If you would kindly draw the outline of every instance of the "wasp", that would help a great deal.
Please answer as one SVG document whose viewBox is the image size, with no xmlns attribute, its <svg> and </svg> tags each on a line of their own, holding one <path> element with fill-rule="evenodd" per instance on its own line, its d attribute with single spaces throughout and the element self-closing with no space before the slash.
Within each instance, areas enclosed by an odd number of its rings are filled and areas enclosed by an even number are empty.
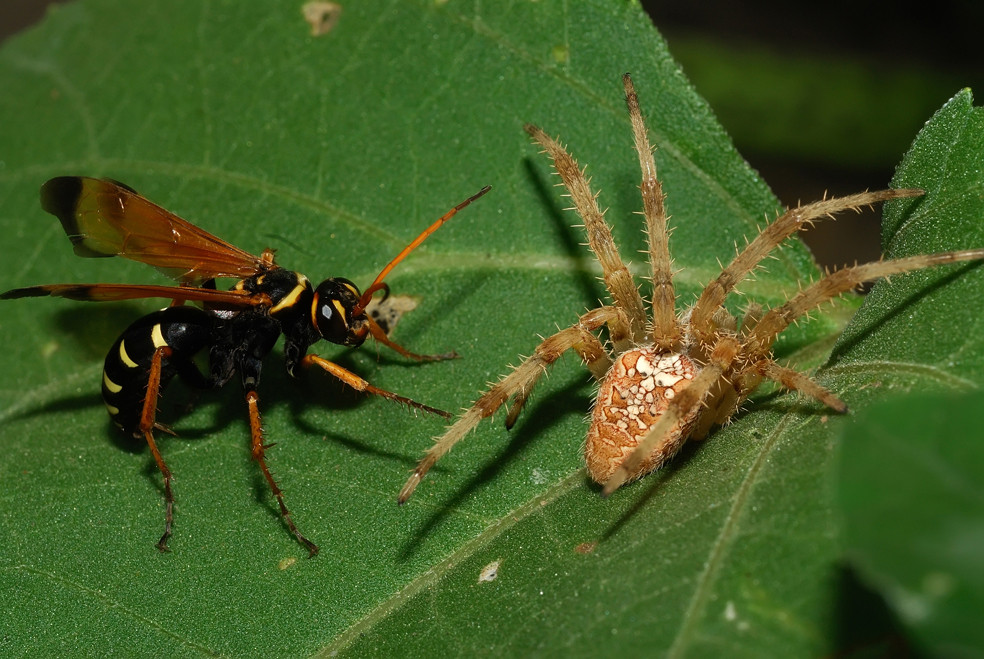
<svg viewBox="0 0 984 659">
<path fill-rule="evenodd" d="M 456 354 L 418 355 L 393 342 L 366 309 L 377 292 L 390 293 L 384 280 L 394 267 L 451 217 L 490 190 L 489 185 L 450 210 L 423 231 L 388 263 L 365 291 L 341 276 L 326 279 L 315 287 L 303 274 L 279 267 L 269 247 L 258 257 L 231 245 L 158 206 L 129 187 L 114 180 L 79 177 L 57 177 L 41 187 L 41 208 L 58 218 L 80 257 L 122 257 L 151 265 L 178 282 L 178 286 L 114 284 L 53 284 L 14 289 L 0 295 L 0 299 L 48 296 L 95 302 L 150 298 L 171 299 L 171 306 L 140 318 L 121 333 L 108 352 L 102 376 L 102 396 L 112 421 L 126 434 L 145 440 L 164 479 L 165 528 L 156 548 L 166 553 L 173 523 L 172 475 L 155 441 L 155 431 L 175 434 L 157 419 L 158 398 L 175 375 L 195 389 L 221 388 L 239 372 L 247 408 L 251 438 L 251 452 L 279 505 L 284 524 L 313 558 L 320 548 L 300 532 L 286 506 L 282 492 L 266 464 L 265 451 L 272 445 L 265 442 L 257 393 L 264 360 L 283 334 L 286 371 L 293 378 L 301 367 L 316 366 L 357 391 L 376 395 L 431 413 L 449 417 L 447 413 L 374 386 L 356 374 L 307 350 L 321 339 L 350 348 L 362 345 L 369 336 L 407 358 L 418 360 L 448 359 Z M 193 358 L 207 349 L 208 373 L 203 373 Z M 215 282 L 222 277 L 238 280 L 229 290 L 218 290 Z"/>
</svg>

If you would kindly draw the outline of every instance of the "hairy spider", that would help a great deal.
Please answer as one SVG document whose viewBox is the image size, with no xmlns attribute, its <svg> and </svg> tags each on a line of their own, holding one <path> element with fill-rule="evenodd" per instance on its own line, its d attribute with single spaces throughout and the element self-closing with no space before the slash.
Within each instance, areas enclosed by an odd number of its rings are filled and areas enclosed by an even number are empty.
<svg viewBox="0 0 984 659">
<path fill-rule="evenodd" d="M 620 257 L 584 172 L 565 148 L 533 124 L 524 128 L 547 152 L 584 223 L 590 249 L 599 260 L 612 303 L 585 312 L 574 325 L 542 340 L 530 357 L 486 391 L 434 444 L 401 490 L 398 502 L 405 502 L 430 468 L 474 427 L 512 398 L 505 426 L 511 428 L 541 375 L 567 350 L 575 351 L 600 383 L 584 448 L 588 475 L 603 486 L 604 495 L 663 466 L 689 439 L 704 439 L 713 426 L 727 423 L 747 398 L 766 379 L 815 399 L 838 413 L 847 412 L 845 403 L 809 376 L 778 364 L 771 353 L 774 340 L 794 321 L 824 303 L 868 281 L 939 264 L 984 258 L 984 249 L 921 255 L 842 268 L 806 287 L 780 306 L 767 310 L 753 304 L 739 321 L 722 306 L 727 295 L 787 238 L 822 218 L 888 200 L 924 195 L 920 189 L 891 189 L 823 200 L 787 210 L 759 234 L 703 290 L 695 304 L 677 315 L 663 193 L 631 77 L 625 74 L 623 84 L 642 174 L 641 189 L 653 288 L 651 317 L 647 317 L 642 296 Z M 592 333 L 607 326 L 610 350 Z"/>
</svg>

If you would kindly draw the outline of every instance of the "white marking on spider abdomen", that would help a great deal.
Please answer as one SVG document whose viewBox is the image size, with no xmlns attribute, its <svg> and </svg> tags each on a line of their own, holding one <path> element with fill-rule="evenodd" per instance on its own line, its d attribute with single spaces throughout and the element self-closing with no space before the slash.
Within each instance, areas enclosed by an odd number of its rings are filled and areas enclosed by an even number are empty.
<svg viewBox="0 0 984 659">
<path fill-rule="evenodd" d="M 670 400 L 696 377 L 697 367 L 688 356 L 677 353 L 657 353 L 653 347 L 647 346 L 627 351 L 618 357 L 601 384 L 594 408 L 585 446 L 585 457 L 588 471 L 593 480 L 600 483 L 606 482 L 646 435 L 649 429 L 666 410 Z M 699 413 L 699 408 L 676 424 L 652 453 L 627 480 L 632 480 L 658 468 L 678 450 L 692 430 Z"/>
</svg>

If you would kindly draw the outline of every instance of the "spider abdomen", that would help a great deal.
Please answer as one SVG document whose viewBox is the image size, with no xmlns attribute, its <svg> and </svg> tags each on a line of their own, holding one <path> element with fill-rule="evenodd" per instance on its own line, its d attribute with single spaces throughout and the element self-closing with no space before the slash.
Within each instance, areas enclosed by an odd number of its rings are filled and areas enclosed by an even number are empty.
<svg viewBox="0 0 984 659">
<path fill-rule="evenodd" d="M 640 443 L 653 425 L 667 409 L 668 403 L 696 377 L 698 368 L 688 356 L 678 353 L 658 352 L 653 346 L 644 346 L 627 351 L 618 357 L 601 383 L 596 404 L 593 409 L 585 446 L 585 457 L 588 473 L 597 483 L 605 483 Z M 702 408 L 698 407 L 673 426 L 653 452 L 645 458 L 627 480 L 634 480 L 658 468 L 676 453 L 692 432 Z"/>
</svg>

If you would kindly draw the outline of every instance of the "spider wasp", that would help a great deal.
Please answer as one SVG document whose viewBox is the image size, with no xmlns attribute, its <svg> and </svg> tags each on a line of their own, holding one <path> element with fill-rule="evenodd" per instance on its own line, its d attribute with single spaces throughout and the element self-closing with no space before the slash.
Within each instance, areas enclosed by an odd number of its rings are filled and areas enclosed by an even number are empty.
<svg viewBox="0 0 984 659">
<path fill-rule="evenodd" d="M 257 391 L 264 359 L 283 333 L 286 370 L 293 378 L 300 367 L 317 366 L 357 391 L 373 394 L 425 411 L 451 417 L 447 413 L 374 386 L 343 367 L 306 351 L 321 339 L 348 347 L 359 347 L 369 335 L 405 357 L 418 360 L 452 359 L 456 354 L 418 355 L 393 342 L 366 310 L 375 293 L 390 291 L 384 280 L 394 267 L 452 216 L 489 191 L 488 185 L 435 221 L 388 263 L 364 293 L 344 277 L 328 278 L 315 288 L 304 275 L 278 266 L 269 247 L 258 257 L 227 243 L 154 204 L 124 184 L 108 179 L 58 176 L 41 187 L 41 206 L 59 219 L 77 254 L 83 257 L 120 256 L 151 265 L 179 282 L 178 286 L 113 284 L 53 284 L 14 289 L 0 295 L 0 299 L 55 296 L 81 301 L 113 301 L 142 298 L 166 298 L 173 301 L 169 307 L 138 319 L 119 336 L 106 356 L 101 392 L 112 421 L 125 433 L 146 441 L 164 479 L 165 530 L 156 547 L 166 553 L 173 520 L 172 476 L 155 442 L 154 430 L 175 434 L 156 420 L 158 398 L 174 375 L 199 390 L 222 387 L 239 371 L 248 412 L 251 437 L 251 452 L 279 505 L 284 522 L 311 557 L 318 553 L 318 546 L 301 534 L 287 508 L 281 491 L 266 464 L 264 439 Z M 192 358 L 207 348 L 209 371 L 205 376 Z M 217 290 L 216 278 L 237 278 L 231 290 Z M 183 305 L 195 301 L 202 307 Z"/>
</svg>

